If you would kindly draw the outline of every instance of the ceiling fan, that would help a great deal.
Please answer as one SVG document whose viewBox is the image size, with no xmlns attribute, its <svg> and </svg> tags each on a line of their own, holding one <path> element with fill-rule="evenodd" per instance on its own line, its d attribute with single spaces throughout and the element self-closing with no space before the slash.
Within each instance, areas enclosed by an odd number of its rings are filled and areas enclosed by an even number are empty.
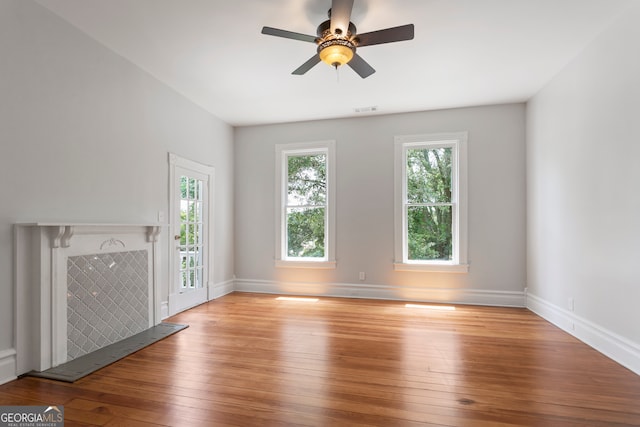
<svg viewBox="0 0 640 427">
<path fill-rule="evenodd" d="M 335 68 L 347 64 L 359 75 L 364 79 L 376 71 L 363 59 L 356 52 L 357 48 L 361 47 L 414 39 L 414 25 L 410 24 L 361 34 L 357 34 L 356 26 L 350 21 L 354 0 L 332 0 L 332 4 L 329 10 L 329 20 L 322 22 L 317 29 L 317 36 L 288 31 L 265 26 L 262 30 L 262 34 L 315 43 L 317 47 L 317 53 L 297 69 L 291 73 L 295 75 L 303 75 L 321 61 L 326 63 Z"/>
</svg>

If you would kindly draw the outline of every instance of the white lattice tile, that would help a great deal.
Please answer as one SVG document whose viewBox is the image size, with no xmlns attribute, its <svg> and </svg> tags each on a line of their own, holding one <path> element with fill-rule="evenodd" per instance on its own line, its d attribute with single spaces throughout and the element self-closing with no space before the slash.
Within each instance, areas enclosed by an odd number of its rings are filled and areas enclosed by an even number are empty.
<svg viewBox="0 0 640 427">
<path fill-rule="evenodd" d="M 100 254 L 72 257 L 68 257 L 67 270 L 68 293 L 67 301 L 68 361 L 138 333 L 148 328 L 149 315 L 148 310 L 148 251 L 130 251 L 111 254 Z"/>
</svg>

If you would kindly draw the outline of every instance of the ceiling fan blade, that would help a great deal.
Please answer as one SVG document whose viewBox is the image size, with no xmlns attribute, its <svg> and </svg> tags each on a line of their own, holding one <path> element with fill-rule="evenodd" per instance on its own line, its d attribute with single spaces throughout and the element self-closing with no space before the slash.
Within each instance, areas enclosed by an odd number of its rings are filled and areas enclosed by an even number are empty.
<svg viewBox="0 0 640 427">
<path fill-rule="evenodd" d="M 336 29 L 340 29 L 342 34 L 346 35 L 349 27 L 350 19 L 353 7 L 354 0 L 332 0 L 331 15 L 331 32 L 336 34 Z"/>
<path fill-rule="evenodd" d="M 360 47 L 381 44 L 414 39 L 414 25 L 412 24 L 405 25 L 381 30 L 356 35 L 359 40 L 358 47 Z"/>
<path fill-rule="evenodd" d="M 316 65 L 321 61 L 320 56 L 316 54 L 297 69 L 292 72 L 292 74 L 297 75 L 302 75 L 304 74 Z"/>
<path fill-rule="evenodd" d="M 361 57 L 356 53 L 352 59 L 347 64 L 359 75 L 364 79 L 371 75 L 371 74 L 375 73 L 375 69 L 374 69 Z"/>
<path fill-rule="evenodd" d="M 300 33 L 288 31 L 265 26 L 262 30 L 262 34 L 270 35 L 280 37 L 302 41 L 315 43 L 316 37 L 311 35 L 308 35 Z"/>
</svg>

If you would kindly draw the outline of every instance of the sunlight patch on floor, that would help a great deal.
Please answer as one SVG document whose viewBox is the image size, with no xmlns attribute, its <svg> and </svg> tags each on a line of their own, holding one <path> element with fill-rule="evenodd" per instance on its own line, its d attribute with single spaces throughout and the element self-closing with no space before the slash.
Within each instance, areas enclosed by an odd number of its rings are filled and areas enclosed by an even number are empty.
<svg viewBox="0 0 640 427">
<path fill-rule="evenodd" d="M 274 298 L 278 301 L 285 301 L 304 302 L 318 302 L 319 300 L 318 298 L 298 297 L 276 297 L 278 298 Z"/>
<path fill-rule="evenodd" d="M 412 308 L 425 309 L 439 311 L 454 311 L 457 309 L 453 306 L 433 305 L 411 304 L 405 304 L 406 309 L 407 308 Z"/>
</svg>

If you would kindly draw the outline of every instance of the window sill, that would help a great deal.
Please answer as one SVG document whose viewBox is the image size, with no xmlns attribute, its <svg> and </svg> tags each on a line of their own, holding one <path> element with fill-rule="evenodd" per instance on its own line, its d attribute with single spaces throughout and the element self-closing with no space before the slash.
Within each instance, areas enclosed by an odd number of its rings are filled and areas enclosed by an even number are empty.
<svg viewBox="0 0 640 427">
<path fill-rule="evenodd" d="M 394 271 L 401 271 L 424 272 L 456 273 L 469 273 L 469 265 L 467 264 L 432 263 L 427 264 L 425 263 L 394 263 Z"/>
<path fill-rule="evenodd" d="M 289 268 L 312 269 L 336 269 L 337 261 L 305 261 L 283 260 L 276 260 L 274 265 L 278 268 Z"/>
</svg>

